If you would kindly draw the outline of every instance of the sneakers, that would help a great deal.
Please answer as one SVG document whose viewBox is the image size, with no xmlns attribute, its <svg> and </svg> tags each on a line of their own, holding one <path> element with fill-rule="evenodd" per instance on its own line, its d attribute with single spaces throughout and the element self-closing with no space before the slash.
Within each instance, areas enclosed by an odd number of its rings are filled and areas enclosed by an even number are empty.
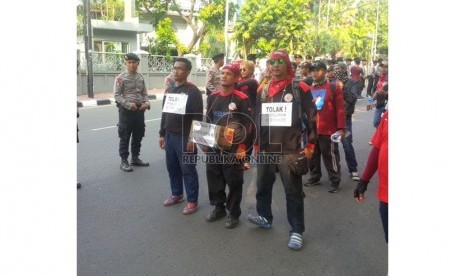
<svg viewBox="0 0 465 276">
<path fill-rule="evenodd" d="M 339 192 L 339 183 L 332 183 L 329 190 L 327 191 L 331 193 L 335 193 Z"/>
<path fill-rule="evenodd" d="M 181 202 L 184 201 L 183 195 L 172 195 L 164 201 L 163 205 L 166 206 L 170 206 Z"/>
<path fill-rule="evenodd" d="M 360 179 L 360 178 L 357 172 L 352 172 L 351 175 L 353 181 L 359 181 Z"/>
<path fill-rule="evenodd" d="M 120 165 L 120 169 L 126 172 L 130 172 L 134 170 L 133 169 L 129 164 L 127 160 L 128 159 L 122 159 L 122 161 Z"/>
<path fill-rule="evenodd" d="M 303 239 L 302 234 L 296 233 L 291 233 L 288 245 L 289 248 L 293 250 L 299 250 L 302 248 L 303 244 Z"/>
<path fill-rule="evenodd" d="M 321 185 L 321 181 L 318 179 L 314 179 L 310 178 L 305 184 L 304 182 L 304 186 L 310 187 L 311 186 Z"/>
<path fill-rule="evenodd" d="M 149 163 L 146 163 L 144 162 L 136 156 L 137 157 L 133 157 L 131 161 L 130 165 L 135 166 L 149 166 Z"/>
<path fill-rule="evenodd" d="M 225 206 L 215 206 L 215 207 L 207 216 L 206 220 L 209 222 L 213 222 L 225 216 L 226 216 L 226 211 L 224 207 Z"/>
<path fill-rule="evenodd" d="M 239 223 L 239 219 L 231 215 L 228 215 L 227 218 L 225 225 L 226 228 L 231 229 L 235 228 Z"/>
<path fill-rule="evenodd" d="M 270 229 L 271 227 L 271 223 L 267 221 L 267 219 L 259 215 L 255 216 L 251 214 L 250 213 L 247 217 L 248 220 L 252 223 L 262 228 L 266 229 Z"/>
<path fill-rule="evenodd" d="M 183 214 L 185 215 L 189 215 L 197 211 L 198 207 L 198 203 L 196 203 L 188 202 L 188 203 L 184 209 L 183 210 Z"/>
</svg>

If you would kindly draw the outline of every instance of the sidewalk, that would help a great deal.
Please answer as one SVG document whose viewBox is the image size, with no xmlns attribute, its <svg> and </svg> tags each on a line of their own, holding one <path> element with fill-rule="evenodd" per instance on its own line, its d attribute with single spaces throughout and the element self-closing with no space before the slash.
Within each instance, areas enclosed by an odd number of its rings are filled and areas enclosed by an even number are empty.
<svg viewBox="0 0 465 276">
<path fill-rule="evenodd" d="M 104 93 L 94 93 L 94 98 L 89 98 L 88 95 L 83 95 L 77 96 L 78 107 L 100 106 L 101 105 L 115 104 L 115 101 L 113 92 L 106 92 Z M 164 89 L 152 89 L 147 91 L 148 92 L 148 96 L 150 100 L 162 100 L 164 93 Z M 205 87 L 198 87 L 202 94 L 205 94 Z"/>
<path fill-rule="evenodd" d="M 78 107 L 82 107 L 97 106 L 102 105 L 115 104 L 115 101 L 113 92 L 107 92 L 103 93 L 94 93 L 94 98 L 89 98 L 88 95 L 83 95 L 77 96 Z M 148 92 L 149 99 L 152 100 L 161 99 L 163 96 L 164 90 L 162 89 L 154 89 L 146 91 Z"/>
</svg>

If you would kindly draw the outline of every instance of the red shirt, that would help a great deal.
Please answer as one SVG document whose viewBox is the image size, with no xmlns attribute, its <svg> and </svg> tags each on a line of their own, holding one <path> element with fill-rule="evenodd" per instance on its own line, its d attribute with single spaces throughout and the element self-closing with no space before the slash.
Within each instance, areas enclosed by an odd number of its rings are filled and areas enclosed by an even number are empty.
<svg viewBox="0 0 465 276">
<path fill-rule="evenodd" d="M 357 65 L 356 65 L 352 67 L 351 66 L 350 72 L 351 70 L 351 79 L 353 79 L 355 81 L 361 81 L 361 74 L 363 69 L 361 68 Z"/>
<path fill-rule="evenodd" d="M 379 200 L 388 203 L 388 112 L 385 112 L 382 117 L 379 125 L 371 141 L 374 147 L 380 150 L 379 154 L 378 163 L 378 170 L 379 184 L 377 196 L 378 196 Z"/>
<path fill-rule="evenodd" d="M 331 91 L 331 83 L 327 82 L 323 85 L 318 87 L 311 86 L 310 88 L 317 108 L 317 127 L 318 135 L 331 135 L 340 129 L 346 129 L 345 117 L 344 104 L 343 96 L 341 88 L 336 86 L 334 93 Z"/>
</svg>

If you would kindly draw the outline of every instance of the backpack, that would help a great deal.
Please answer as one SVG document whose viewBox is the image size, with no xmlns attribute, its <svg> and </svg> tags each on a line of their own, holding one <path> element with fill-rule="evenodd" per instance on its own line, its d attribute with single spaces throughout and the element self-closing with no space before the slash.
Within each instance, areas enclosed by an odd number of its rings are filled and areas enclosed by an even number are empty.
<svg viewBox="0 0 465 276">
<path fill-rule="evenodd" d="M 354 113 L 355 109 L 355 104 L 357 100 L 358 99 L 356 94 L 350 92 L 352 86 L 356 85 L 355 81 L 349 79 L 344 85 L 342 89 L 344 104 L 345 113 L 346 117 L 350 116 Z M 335 92 L 335 84 L 331 82 L 331 89 L 334 94 Z"/>
</svg>

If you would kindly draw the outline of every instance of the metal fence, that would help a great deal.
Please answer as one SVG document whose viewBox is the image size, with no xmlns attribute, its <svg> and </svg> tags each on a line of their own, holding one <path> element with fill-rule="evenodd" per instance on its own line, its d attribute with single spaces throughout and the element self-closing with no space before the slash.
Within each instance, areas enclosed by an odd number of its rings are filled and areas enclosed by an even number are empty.
<svg viewBox="0 0 465 276">
<path fill-rule="evenodd" d="M 95 73 L 114 72 L 120 72 L 124 70 L 124 53 L 96 52 L 92 52 L 92 60 L 93 70 Z M 174 59 L 178 56 L 170 56 L 170 57 L 159 55 L 148 55 L 148 68 L 149 72 L 164 73 L 168 73 L 172 71 Z M 196 72 L 205 72 L 214 65 L 212 58 L 201 58 L 199 63 L 199 58 L 197 61 Z M 84 52 L 79 52 L 78 68 L 81 72 L 85 72 L 87 68 L 87 63 Z"/>
</svg>

